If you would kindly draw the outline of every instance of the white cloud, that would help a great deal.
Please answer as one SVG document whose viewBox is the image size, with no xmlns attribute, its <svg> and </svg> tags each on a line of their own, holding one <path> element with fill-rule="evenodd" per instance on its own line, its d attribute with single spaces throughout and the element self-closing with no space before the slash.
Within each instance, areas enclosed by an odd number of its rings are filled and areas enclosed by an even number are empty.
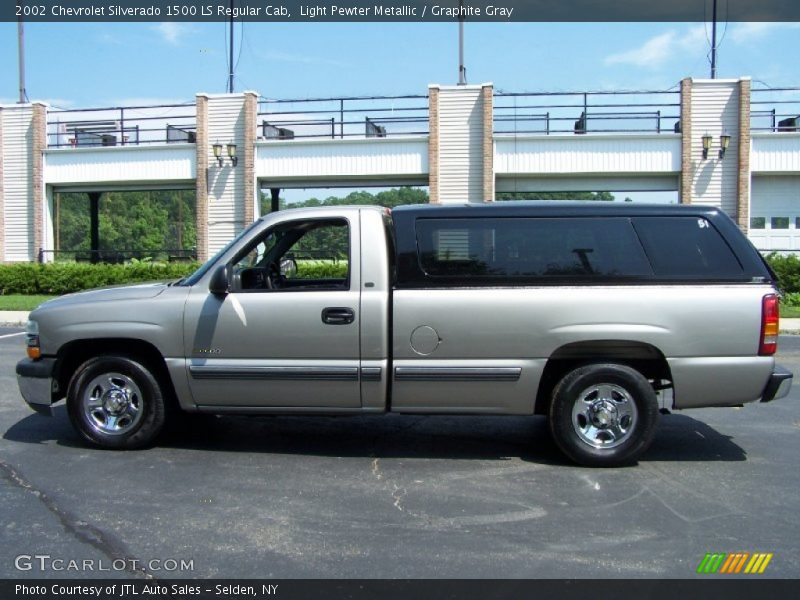
<svg viewBox="0 0 800 600">
<path fill-rule="evenodd" d="M 663 63 L 670 57 L 674 48 L 677 35 L 676 32 L 671 30 L 653 37 L 637 48 L 607 56 L 604 61 L 606 65 L 621 64 L 626 64 L 645 67 L 655 66 Z"/>
<path fill-rule="evenodd" d="M 677 39 L 677 44 L 680 49 L 685 52 L 698 53 L 703 49 L 710 48 L 710 25 L 708 29 L 705 24 L 695 26 L 691 27 L 683 32 Z"/>
<path fill-rule="evenodd" d="M 800 28 L 800 23 L 790 22 L 742 22 L 735 25 L 728 34 L 733 42 L 737 44 L 745 44 L 763 39 L 767 35 L 781 30 L 794 29 Z"/>
<path fill-rule="evenodd" d="M 291 53 L 281 52 L 267 52 L 259 54 L 263 59 L 272 61 L 307 64 L 315 64 L 339 67 L 344 67 L 349 66 L 348 64 L 334 59 L 308 56 Z"/>
<path fill-rule="evenodd" d="M 698 25 L 679 31 L 672 29 L 652 37 L 637 48 L 607 56 L 604 61 L 606 65 L 623 64 L 652 68 L 657 67 L 678 55 L 686 54 L 701 51 L 708 43 L 708 36 L 704 25 Z"/>
<path fill-rule="evenodd" d="M 102 32 L 98 37 L 98 41 L 105 44 L 114 45 L 123 45 L 122 40 L 116 36 L 110 33 L 106 32 Z"/>
<path fill-rule="evenodd" d="M 179 45 L 182 37 L 192 32 L 194 29 L 190 24 L 173 22 L 161 22 L 151 28 L 159 33 L 163 40 L 170 45 Z"/>
</svg>

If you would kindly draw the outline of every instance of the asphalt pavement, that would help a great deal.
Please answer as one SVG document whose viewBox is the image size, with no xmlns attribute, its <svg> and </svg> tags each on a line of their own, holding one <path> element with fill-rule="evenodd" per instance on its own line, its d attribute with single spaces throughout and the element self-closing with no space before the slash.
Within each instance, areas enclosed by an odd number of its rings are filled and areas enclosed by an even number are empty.
<svg viewBox="0 0 800 600">
<path fill-rule="evenodd" d="M 186 577 L 355 578 L 692 577 L 706 552 L 769 552 L 775 554 L 762 578 L 800 576 L 800 431 L 800 383 L 787 399 L 735 409 L 701 409 L 662 417 L 654 444 L 636 467 L 597 470 L 572 466 L 561 457 L 548 435 L 543 418 L 499 418 L 399 416 L 342 418 L 307 417 L 211 418 L 192 422 L 187 431 L 173 434 L 151 449 L 127 453 L 86 448 L 71 428 L 62 403 L 51 419 L 30 412 L 19 396 L 13 367 L 24 351 L 20 328 L 0 328 L 0 577 Z M 800 374 L 800 337 L 783 335 L 778 359 Z"/>
</svg>

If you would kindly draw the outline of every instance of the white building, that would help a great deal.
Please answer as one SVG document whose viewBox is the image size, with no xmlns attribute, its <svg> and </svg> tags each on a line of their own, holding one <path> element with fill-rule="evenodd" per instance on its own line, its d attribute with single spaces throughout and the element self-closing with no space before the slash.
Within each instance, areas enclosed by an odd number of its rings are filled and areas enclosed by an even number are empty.
<svg viewBox="0 0 800 600">
<path fill-rule="evenodd" d="M 424 95 L 386 98 L 279 101 L 260 99 L 257 93 L 198 94 L 193 105 L 56 111 L 41 103 L 0 106 L 0 260 L 7 262 L 45 259 L 54 248 L 52 215 L 54 192 L 184 188 L 196 190 L 198 258 L 207 258 L 259 214 L 258 190 L 297 187 L 427 185 L 432 202 L 492 202 L 499 191 L 674 191 L 680 202 L 719 206 L 732 217 L 760 249 L 800 250 L 800 133 L 797 129 L 800 90 L 752 90 L 749 78 L 718 80 L 683 79 L 680 89 L 672 92 L 543 94 L 495 94 L 491 84 L 468 86 L 430 86 Z"/>
</svg>

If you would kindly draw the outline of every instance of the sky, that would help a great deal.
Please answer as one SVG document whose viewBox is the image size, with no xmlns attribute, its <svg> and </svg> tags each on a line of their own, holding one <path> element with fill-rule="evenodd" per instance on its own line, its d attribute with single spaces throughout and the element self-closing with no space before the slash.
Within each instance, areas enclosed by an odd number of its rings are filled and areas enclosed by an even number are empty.
<svg viewBox="0 0 800 600">
<path fill-rule="evenodd" d="M 30 100 L 43 100 L 60 109 L 193 102 L 196 92 L 224 93 L 227 83 L 227 23 L 27 23 L 25 29 L 27 92 Z M 495 90 L 507 92 L 676 89 L 682 77 L 709 77 L 710 25 L 701 23 L 467 23 L 465 27 L 465 52 L 468 83 L 493 82 Z M 457 23 L 239 23 L 235 25 L 236 91 L 253 90 L 268 98 L 310 98 L 369 95 L 426 94 L 428 83 L 453 84 L 458 80 Z M 797 56 L 800 23 L 719 23 L 718 77 L 751 76 L 755 86 L 800 87 Z M 0 72 L 0 103 L 16 102 L 18 94 L 16 23 L 0 23 L 0 55 L 6 57 Z M 298 192 L 288 194 L 292 202 L 313 195 L 326 196 L 328 191 Z M 677 194 L 636 196 L 647 201 L 674 201 Z"/>
<path fill-rule="evenodd" d="M 224 92 L 227 83 L 226 24 L 222 23 L 27 23 L 25 30 L 28 98 L 44 100 L 62 108 L 192 101 L 197 92 Z M 467 23 L 465 28 L 467 78 L 470 83 L 493 82 L 496 89 L 511 92 L 626 89 L 671 89 L 685 76 L 709 77 L 709 25 L 686 23 Z M 297 98 L 364 95 L 425 94 L 429 83 L 451 84 L 457 81 L 457 23 L 249 23 L 236 25 L 237 90 L 253 90 L 271 98 Z M 756 85 L 800 86 L 797 57 L 800 23 L 719 23 L 718 77 L 752 76 Z M 18 92 L 16 23 L 0 23 L 0 55 L 6 57 L 0 76 L 0 102 L 16 102 Z"/>
</svg>

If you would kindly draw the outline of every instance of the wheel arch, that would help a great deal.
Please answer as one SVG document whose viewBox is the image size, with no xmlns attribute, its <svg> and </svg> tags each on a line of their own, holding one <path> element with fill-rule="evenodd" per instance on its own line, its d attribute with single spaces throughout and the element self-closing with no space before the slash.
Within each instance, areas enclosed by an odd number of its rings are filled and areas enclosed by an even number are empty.
<svg viewBox="0 0 800 600">
<path fill-rule="evenodd" d="M 548 414 L 554 387 L 566 374 L 584 365 L 598 363 L 614 363 L 628 366 L 638 371 L 647 379 L 653 381 L 666 381 L 671 383 L 672 377 L 669 365 L 663 353 L 655 346 L 645 342 L 630 340 L 609 339 L 574 342 L 567 343 L 556 349 L 548 358 L 541 376 L 535 400 L 534 413 L 540 415 Z"/>
<path fill-rule="evenodd" d="M 66 395 L 70 383 L 80 365 L 93 358 L 103 356 L 123 356 L 134 360 L 150 370 L 160 384 L 165 397 L 169 402 L 177 404 L 175 388 L 163 356 L 156 346 L 149 342 L 138 338 L 87 338 L 73 340 L 65 344 L 58 350 L 54 380 L 56 381 L 59 397 Z"/>
</svg>

